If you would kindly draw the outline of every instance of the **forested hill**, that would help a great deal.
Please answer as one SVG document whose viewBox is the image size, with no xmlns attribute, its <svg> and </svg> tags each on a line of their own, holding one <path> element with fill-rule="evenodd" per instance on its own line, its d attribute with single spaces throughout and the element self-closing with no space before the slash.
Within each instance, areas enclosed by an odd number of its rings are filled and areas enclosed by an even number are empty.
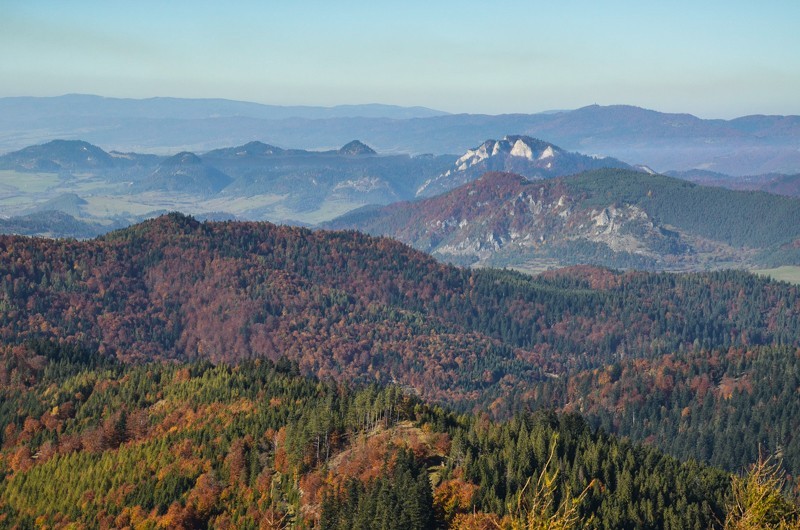
<svg viewBox="0 0 800 530">
<path fill-rule="evenodd" d="M 585 264 L 655 270 L 700 270 L 800 263 L 800 200 L 758 192 L 737 191 L 702 186 L 669 177 L 619 169 L 602 169 L 545 181 L 530 181 L 510 173 L 485 173 L 481 178 L 445 194 L 417 202 L 394 204 L 379 208 L 357 210 L 325 225 L 329 227 L 359 229 L 375 235 L 392 236 L 447 261 L 540 270 L 555 265 Z"/>
<path fill-rule="evenodd" d="M 324 232 L 260 223 L 202 223 L 176 213 L 89 241 L 44 240 L 12 236 L 0 236 L 0 341 L 10 345 L 37 338 L 80 344 L 121 360 L 204 359 L 216 362 L 287 356 L 305 373 L 354 381 L 397 382 L 429 398 L 505 416 L 528 403 L 541 402 L 544 391 L 554 396 L 550 406 L 568 405 L 566 400 L 579 398 L 544 383 L 571 380 L 573 375 L 638 359 L 656 361 L 666 354 L 683 356 L 738 349 L 757 352 L 785 346 L 790 352 L 800 344 L 800 294 L 798 288 L 735 271 L 691 275 L 620 273 L 591 268 L 568 269 L 537 277 L 495 270 L 466 270 L 444 265 L 396 241 L 349 232 Z M 762 441 L 791 448 L 792 429 L 767 439 L 765 424 L 763 438 L 751 437 L 732 466 L 747 463 Z M 762 394 L 767 411 L 783 406 L 777 386 Z M 712 372 L 706 383 L 714 389 L 724 373 Z M 686 387 L 685 403 L 699 395 L 700 388 Z M 581 392 L 595 389 L 588 378 Z M 661 403 L 670 410 L 677 404 L 666 399 Z M 723 419 L 735 414 L 724 408 Z"/>
<path fill-rule="evenodd" d="M 584 521 L 599 529 L 720 528 L 727 517 L 742 518 L 734 512 L 730 476 L 694 462 L 681 463 L 651 448 L 638 446 L 592 430 L 577 415 L 524 414 L 499 424 L 483 416 L 457 415 L 424 402 L 397 387 L 355 387 L 303 378 L 291 362 L 247 361 L 237 366 L 207 363 L 122 365 L 84 349 L 41 342 L 0 350 L 0 393 L 0 526 L 4 528 L 150 528 L 180 529 L 213 528 L 288 528 L 426 530 L 437 528 L 527 528 L 529 520 L 573 522 L 563 528 L 582 528 Z M 771 508 L 792 508 L 785 499 L 770 497 Z M 548 479 L 546 489 L 536 482 L 539 476 Z"/>
</svg>

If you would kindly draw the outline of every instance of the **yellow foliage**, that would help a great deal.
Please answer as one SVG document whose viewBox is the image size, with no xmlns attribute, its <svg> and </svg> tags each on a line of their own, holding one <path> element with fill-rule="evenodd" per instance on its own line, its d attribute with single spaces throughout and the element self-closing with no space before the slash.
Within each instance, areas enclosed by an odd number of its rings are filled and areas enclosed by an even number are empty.
<svg viewBox="0 0 800 530">
<path fill-rule="evenodd" d="M 732 480 L 732 500 L 728 508 L 728 513 L 725 523 L 725 530 L 800 530 L 800 515 L 796 507 L 784 497 L 782 493 L 785 480 L 780 465 L 771 458 L 760 458 L 743 477 L 735 476 Z"/>
</svg>

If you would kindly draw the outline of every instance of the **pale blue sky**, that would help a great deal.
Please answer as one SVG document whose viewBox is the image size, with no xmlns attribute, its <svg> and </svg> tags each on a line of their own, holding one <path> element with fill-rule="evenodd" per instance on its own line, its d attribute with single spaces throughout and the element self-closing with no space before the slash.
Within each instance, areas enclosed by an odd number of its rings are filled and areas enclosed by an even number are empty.
<svg viewBox="0 0 800 530">
<path fill-rule="evenodd" d="M 727 118 L 748 114 L 800 114 L 800 1 L 796 0 L 658 2 L 617 0 L 479 1 L 314 1 L 296 2 L 171 0 L 124 2 L 111 0 L 89 1 L 0 0 L 0 96 L 88 93 L 117 97 L 215 97 L 279 104 L 331 105 L 375 102 L 404 105 L 421 105 L 453 112 L 489 113 L 528 112 L 579 107 L 590 104 L 631 104 L 663 111 Z"/>
</svg>

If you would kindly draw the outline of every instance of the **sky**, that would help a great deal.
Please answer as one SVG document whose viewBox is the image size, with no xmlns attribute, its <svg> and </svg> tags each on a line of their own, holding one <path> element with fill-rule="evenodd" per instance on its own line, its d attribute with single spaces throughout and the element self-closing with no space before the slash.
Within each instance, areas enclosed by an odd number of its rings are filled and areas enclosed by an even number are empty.
<svg viewBox="0 0 800 530">
<path fill-rule="evenodd" d="M 800 0 L 739 1 L 549 0 L 475 2 L 442 0 L 391 2 L 367 1 L 269 1 L 139 0 L 135 2 L 62 0 L 0 0 L 0 96 L 53 96 L 71 93 L 137 98 L 155 97 L 222 98 L 282 105 L 324 105 L 375 103 L 430 107 L 454 113 L 529 113 L 591 105 L 629 104 L 666 112 L 686 112 L 705 118 L 729 118 L 750 114 L 800 114 Z"/>
</svg>

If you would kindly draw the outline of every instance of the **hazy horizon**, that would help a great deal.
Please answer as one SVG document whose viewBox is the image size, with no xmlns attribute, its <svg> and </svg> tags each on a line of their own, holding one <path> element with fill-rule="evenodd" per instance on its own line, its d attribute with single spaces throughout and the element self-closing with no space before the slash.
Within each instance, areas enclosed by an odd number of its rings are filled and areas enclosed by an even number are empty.
<svg viewBox="0 0 800 530">
<path fill-rule="evenodd" d="M 0 96 L 55 96 L 74 93 L 138 99 L 157 97 L 226 99 L 276 105 L 330 106 L 372 103 L 426 107 L 452 113 L 504 114 L 580 108 L 592 104 L 627 104 L 664 112 L 690 113 L 702 118 L 730 118 L 753 114 L 800 114 L 800 53 L 800 34 L 794 30 L 800 15 L 800 3 L 782 0 L 756 7 L 746 2 L 678 2 L 648 6 L 621 0 L 601 4 L 578 0 L 558 5 L 513 1 L 483 4 L 446 1 L 435 3 L 409 2 L 398 8 L 364 2 L 284 4 L 276 5 L 247 1 L 225 6 L 210 2 L 142 2 L 128 5 L 90 1 L 78 3 L 9 1 L 0 6 Z"/>
<path fill-rule="evenodd" d="M 800 114 L 780 114 L 758 113 L 735 115 L 729 117 L 699 116 L 693 113 L 682 111 L 671 112 L 656 108 L 643 107 L 624 102 L 605 104 L 590 103 L 572 108 L 545 109 L 528 112 L 508 112 L 490 113 L 450 112 L 439 108 L 410 104 L 406 105 L 369 101 L 354 103 L 347 103 L 324 105 L 307 104 L 287 105 L 281 105 L 273 103 L 260 101 L 242 100 L 220 97 L 200 97 L 192 98 L 170 95 L 165 95 L 138 97 L 120 97 L 88 93 L 66 93 L 44 96 L 18 95 L 0 96 L 0 99 L 13 98 L 56 98 L 73 96 L 96 97 L 106 99 L 110 99 L 134 101 L 141 101 L 161 99 L 205 101 L 221 101 L 271 106 L 280 106 L 288 108 L 292 107 L 325 108 L 331 109 L 339 107 L 380 106 L 404 108 L 419 108 L 442 113 L 443 115 L 468 114 L 495 116 L 510 114 L 553 114 L 563 112 L 570 112 L 595 105 L 606 107 L 624 106 L 641 108 L 644 110 L 670 114 L 689 114 L 702 119 L 721 119 L 726 120 L 753 115 L 795 116 Z"/>
</svg>

